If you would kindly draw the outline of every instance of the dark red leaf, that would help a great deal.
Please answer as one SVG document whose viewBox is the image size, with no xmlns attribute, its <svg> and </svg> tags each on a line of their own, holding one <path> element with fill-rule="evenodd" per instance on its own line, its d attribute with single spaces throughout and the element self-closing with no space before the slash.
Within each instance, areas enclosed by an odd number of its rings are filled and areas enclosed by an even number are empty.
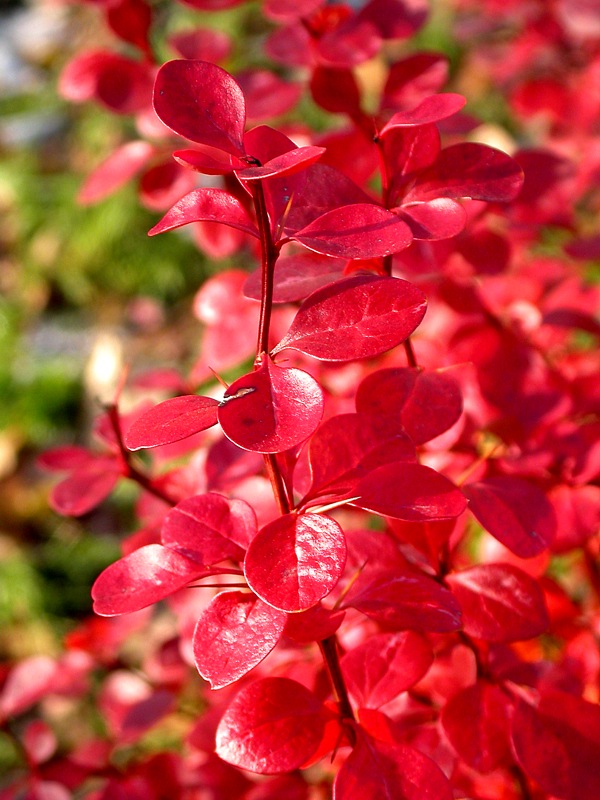
<svg viewBox="0 0 600 800">
<path fill-rule="evenodd" d="M 281 177 L 293 174 L 315 163 L 326 150 L 321 147 L 307 146 L 294 149 L 272 159 L 262 166 L 248 167 L 236 171 L 237 176 L 242 180 L 247 181 L 261 180 L 271 177 Z"/>
<path fill-rule="evenodd" d="M 234 78 L 221 68 L 208 62 L 191 60 L 176 60 L 164 64 L 157 73 L 154 90 L 154 107 L 159 118 L 175 132 L 191 141 L 212 146 L 236 156 L 244 156 L 243 138 L 246 116 L 244 94 Z"/>
<path fill-rule="evenodd" d="M 349 690 L 359 706 L 370 708 L 378 708 L 394 699 L 399 694 L 407 690 L 421 679 L 434 661 L 431 646 L 424 637 L 412 631 L 404 631 L 399 633 L 385 633 L 370 637 L 343 657 L 341 665 Z"/>
<path fill-rule="evenodd" d="M 556 519 L 553 507 L 542 490 L 535 485 L 517 477 L 507 476 L 497 476 L 465 486 L 463 491 L 469 500 L 469 508 L 484 528 L 514 553 L 523 558 L 533 557 L 547 548 L 553 540 L 556 530 Z"/>
<path fill-rule="evenodd" d="M 410 228 L 395 214 L 377 205 L 366 203 L 361 203 L 339 207 L 327 212 L 290 237 L 312 250 L 328 255 L 352 259 L 365 259 L 390 255 L 408 247 L 412 240 Z"/>
<path fill-rule="evenodd" d="M 402 630 L 412 630 L 445 633 L 458 630 L 461 626 L 461 614 L 459 605 L 452 593 L 430 577 L 413 568 L 405 567 L 404 569 L 380 573 L 374 580 L 370 576 L 360 577 L 344 602 L 344 606 L 351 606 L 381 623 Z"/>
<path fill-rule="evenodd" d="M 323 66 L 317 66 L 312 73 L 310 84 L 310 91 L 315 102 L 325 110 L 334 113 L 345 113 L 354 114 L 360 111 L 360 91 L 355 77 L 350 69 L 339 69 Z"/>
<path fill-rule="evenodd" d="M 346 557 L 346 544 L 342 529 L 332 518 L 318 514 L 288 514 L 276 519 L 261 529 L 249 545 L 244 566 L 245 574 L 249 585 L 258 596 L 270 605 L 283 611 L 294 612 L 302 611 L 315 605 L 335 587 L 343 570 Z"/>
<path fill-rule="evenodd" d="M 216 424 L 218 401 L 212 398 L 195 395 L 185 395 L 166 400 L 150 409 L 140 416 L 125 433 L 124 440 L 128 449 L 133 451 L 177 442 Z"/>
<path fill-rule="evenodd" d="M 109 495 L 122 475 L 121 465 L 114 457 L 105 456 L 94 458 L 85 465 L 81 465 L 68 477 L 54 487 L 49 500 L 51 506 L 57 513 L 69 516 L 81 516 L 94 508 Z"/>
<path fill-rule="evenodd" d="M 209 681 L 213 689 L 218 689 L 233 683 L 249 671 L 267 656 L 279 641 L 286 622 L 287 615 L 263 602 L 254 595 L 247 592 L 229 591 L 218 594 L 199 617 L 193 636 L 193 649 L 196 666 L 202 677 Z"/>
<path fill-rule="evenodd" d="M 460 489 L 444 476 L 429 467 L 405 461 L 398 461 L 385 464 L 375 469 L 359 481 L 355 491 L 361 498 L 351 503 L 358 507 L 382 515 L 409 521 L 425 521 L 458 517 L 466 508 L 466 499 Z"/>
<path fill-rule="evenodd" d="M 241 560 L 244 550 L 255 535 L 257 530 L 256 515 L 251 506 L 243 500 L 225 497 L 214 492 L 186 498 L 167 513 L 163 521 L 161 532 L 161 540 L 164 545 L 199 563 L 206 565 L 215 564 L 227 558 Z"/>
<path fill-rule="evenodd" d="M 148 42 L 148 35 L 152 20 L 152 10 L 145 0 L 118 0 L 118 2 L 110 4 L 106 12 L 106 19 L 113 32 L 121 39 L 134 45 L 147 54 L 151 53 Z"/>
<path fill-rule="evenodd" d="M 230 386 L 218 410 L 218 418 L 225 434 L 229 439 L 243 449 L 266 453 L 283 452 L 301 443 L 312 434 L 320 422 L 323 411 L 323 393 L 318 383 L 307 373 L 299 369 L 278 367 L 270 358 L 265 357 L 261 366 L 256 370 L 241 377 Z"/>
<path fill-rule="evenodd" d="M 94 601 L 94 611 L 101 616 L 111 616 L 139 610 L 168 596 L 198 577 L 213 574 L 219 570 L 211 570 L 171 549 L 158 544 L 150 544 L 136 550 L 107 567 L 96 580 L 92 588 L 92 597 Z"/>
<path fill-rule="evenodd" d="M 481 773 L 488 773 L 501 766 L 510 764 L 511 756 L 509 737 L 509 723 L 510 701 L 501 688 L 486 682 L 480 682 L 461 690 L 452 696 L 442 710 L 441 723 L 447 737 L 460 757 L 473 769 Z"/>
<path fill-rule="evenodd" d="M 333 789 L 333 800 L 385 800 L 452 800 L 453 794 L 450 783 L 440 768 L 434 761 L 417 750 L 402 744 L 390 744 L 379 741 L 361 732 L 353 750 L 336 777 Z"/>
<path fill-rule="evenodd" d="M 332 258 L 309 252 L 280 257 L 275 265 L 273 299 L 273 303 L 289 303 L 303 300 L 312 292 L 341 278 L 346 261 Z M 262 288 L 261 283 L 262 273 L 259 268 L 249 276 L 244 286 L 244 295 L 256 300 L 261 300 Z"/>
<path fill-rule="evenodd" d="M 258 230 L 241 202 L 227 191 L 213 188 L 201 188 L 192 191 L 176 203 L 159 222 L 148 232 L 151 236 L 183 226 L 192 222 L 206 221 L 222 223 L 252 235 L 258 238 Z"/>
<path fill-rule="evenodd" d="M 383 136 L 388 131 L 397 127 L 412 127 L 437 122 L 458 112 L 466 104 L 466 100 L 461 94 L 446 93 L 430 96 L 422 100 L 419 105 L 409 111 L 402 111 L 395 113 L 381 130 L 379 135 Z"/>
<path fill-rule="evenodd" d="M 431 52 L 420 52 L 407 57 L 393 63 L 390 68 L 384 89 L 382 101 L 382 108 L 409 108 L 413 107 L 432 94 L 438 91 L 446 84 L 448 76 L 448 58 L 440 54 Z"/>
<path fill-rule="evenodd" d="M 462 608 L 464 629 L 469 635 L 493 642 L 512 642 L 530 639 L 539 635 L 547 629 L 549 622 L 543 593 L 538 582 L 533 578 L 515 566 L 507 564 L 483 564 L 449 575 L 447 581 Z"/>
<path fill-rule="evenodd" d="M 426 310 L 426 297 L 415 285 L 397 278 L 357 275 L 314 291 L 301 306 L 287 334 L 273 350 L 273 355 L 287 348 L 294 349 L 320 359 L 330 361 L 347 361 L 376 356 L 394 347 L 406 339 L 421 322 Z"/>
<path fill-rule="evenodd" d="M 297 682 L 286 678 L 271 677 L 260 680 L 244 688 L 236 697 L 225 713 L 218 727 L 216 737 L 216 752 L 225 761 L 241 768 L 264 774 L 273 774 L 294 771 L 311 757 L 320 743 L 327 718 L 327 714 L 322 704 L 314 694 Z"/>
</svg>

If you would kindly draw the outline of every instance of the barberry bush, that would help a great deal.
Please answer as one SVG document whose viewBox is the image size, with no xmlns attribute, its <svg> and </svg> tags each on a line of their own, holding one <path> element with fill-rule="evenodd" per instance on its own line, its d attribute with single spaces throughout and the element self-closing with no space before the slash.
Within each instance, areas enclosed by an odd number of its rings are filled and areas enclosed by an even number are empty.
<svg viewBox="0 0 600 800">
<path fill-rule="evenodd" d="M 599 516 L 600 500 L 598 293 L 592 263 L 599 258 L 600 14 L 593 3 L 454 0 L 430 9 L 425 0 L 371 0 L 351 6 L 312 0 L 185 0 L 186 9 L 138 0 L 99 0 L 94 12 L 115 43 L 79 52 L 64 68 L 57 89 L 73 103 L 93 103 L 128 120 L 122 143 L 86 177 L 78 199 L 95 204 L 135 179 L 141 203 L 158 214 L 150 236 L 189 237 L 216 268 L 192 300 L 199 328 L 192 362 L 142 371 L 131 368 L 97 418 L 93 446 L 64 445 L 42 454 L 39 466 L 60 476 L 49 497 L 55 513 L 84 518 L 124 483 L 137 487 L 136 530 L 122 541 L 122 556 L 98 575 L 92 590 L 95 615 L 67 634 L 63 655 L 27 658 L 6 671 L 0 697 L 0 721 L 22 755 L 0 798 L 42 800 L 317 800 L 586 799 L 600 796 Z M 422 44 L 438 37 L 446 53 Z"/>
</svg>

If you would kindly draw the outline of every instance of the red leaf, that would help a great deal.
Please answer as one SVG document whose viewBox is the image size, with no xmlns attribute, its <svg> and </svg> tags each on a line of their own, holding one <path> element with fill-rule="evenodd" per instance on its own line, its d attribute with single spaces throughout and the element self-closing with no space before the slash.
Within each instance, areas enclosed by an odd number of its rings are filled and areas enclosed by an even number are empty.
<svg viewBox="0 0 600 800">
<path fill-rule="evenodd" d="M 497 686 L 482 681 L 461 690 L 452 696 L 442 711 L 441 724 L 448 739 L 460 757 L 473 769 L 481 773 L 489 773 L 503 765 L 507 765 L 512 761 L 509 740 L 509 719 L 510 703 L 506 694 Z"/>
<path fill-rule="evenodd" d="M 376 740 L 361 732 L 353 750 L 336 777 L 333 789 L 333 800 L 385 800 L 451 800 L 453 796 L 450 784 L 442 771 L 435 762 L 417 750 L 402 744 L 389 744 Z"/>
<path fill-rule="evenodd" d="M 317 66 L 312 73 L 310 84 L 310 90 L 314 101 L 325 110 L 334 113 L 347 113 L 352 114 L 360 111 L 360 91 L 356 79 L 350 69 L 337 69 L 324 66 Z"/>
<path fill-rule="evenodd" d="M 289 303 L 303 300 L 312 292 L 342 278 L 345 261 L 332 258 L 309 252 L 305 252 L 287 256 L 280 257 L 275 264 L 273 303 Z M 248 278 L 244 286 L 244 293 L 247 297 L 257 300 L 261 300 L 262 290 L 261 282 L 262 278 L 262 271 L 258 268 Z"/>
<path fill-rule="evenodd" d="M 152 54 L 148 44 L 148 35 L 152 20 L 152 11 L 149 5 L 143 0 L 118 0 L 119 2 L 110 4 L 106 10 L 106 19 L 111 29 L 119 38 L 136 46 L 145 54 Z"/>
<path fill-rule="evenodd" d="M 455 114 L 465 105 L 466 100 L 461 94 L 446 93 L 430 96 L 422 100 L 419 105 L 409 111 L 402 111 L 395 113 L 378 134 L 382 137 L 388 131 L 397 127 L 412 127 L 437 122 Z"/>
<path fill-rule="evenodd" d="M 439 91 L 446 83 L 448 78 L 448 58 L 437 53 L 419 52 L 395 62 L 391 65 L 383 92 L 382 107 L 387 108 L 409 107 L 417 104 L 435 92 Z"/>
<path fill-rule="evenodd" d="M 377 277 L 358 275 L 314 291 L 301 306 L 287 334 L 273 350 L 273 355 L 287 348 L 294 349 L 319 359 L 331 361 L 347 361 L 376 356 L 394 347 L 406 339 L 421 322 L 426 310 L 426 299 L 421 290 L 409 282 L 389 277 Z"/>
<path fill-rule="evenodd" d="M 246 181 L 261 180 L 271 177 L 291 175 L 315 163 L 326 150 L 321 147 L 307 146 L 296 148 L 272 159 L 261 166 L 249 167 L 235 171 L 239 179 Z"/>
<path fill-rule="evenodd" d="M 379 370 L 368 375 L 359 385 L 356 395 L 356 406 L 358 411 L 386 418 L 392 426 L 395 421 L 397 429 L 406 431 L 414 443 L 419 445 L 434 438 L 450 428 L 458 419 L 462 412 L 462 396 L 460 388 L 456 381 L 445 371 L 422 371 L 416 368 L 405 367 Z"/>
<path fill-rule="evenodd" d="M 556 519 L 553 508 L 543 491 L 533 484 L 516 477 L 508 476 L 497 476 L 465 486 L 463 491 L 469 500 L 469 508 L 484 528 L 515 554 L 523 558 L 533 557 L 543 551 L 551 544 L 556 532 Z"/>
<path fill-rule="evenodd" d="M 173 443 L 191 436 L 216 424 L 218 401 L 212 398 L 195 395 L 185 395 L 166 400 L 143 413 L 127 430 L 124 437 L 126 447 L 131 451 Z"/>
<path fill-rule="evenodd" d="M 422 678 L 433 662 L 433 655 L 431 647 L 425 638 L 411 630 L 398 633 L 385 633 L 370 637 L 367 641 L 352 650 L 343 657 L 341 664 L 348 687 L 359 706 L 371 708 L 378 708 L 408 689 Z"/>
<path fill-rule="evenodd" d="M 218 594 L 199 617 L 193 636 L 193 649 L 196 666 L 202 677 L 209 681 L 213 689 L 218 689 L 233 683 L 248 672 L 267 656 L 279 641 L 286 622 L 286 614 L 268 605 L 252 594 L 236 591 L 229 591 Z"/>
<path fill-rule="evenodd" d="M 454 237 L 464 229 L 467 218 L 466 212 L 462 205 L 448 198 L 437 198 L 426 202 L 407 205 L 394 209 L 410 228 L 415 239 L 420 240 L 441 240 Z"/>
<path fill-rule="evenodd" d="M 331 611 L 318 604 L 305 611 L 288 615 L 284 632 L 284 636 L 299 644 L 306 644 L 325 639 L 334 634 L 341 624 L 347 612 L 341 610 Z"/>
<path fill-rule="evenodd" d="M 54 487 L 49 500 L 51 506 L 57 513 L 68 516 L 80 516 L 92 510 L 109 495 L 122 475 L 120 463 L 110 456 L 93 458 L 87 465 L 83 465 L 78 468 L 68 477 Z"/>
<path fill-rule="evenodd" d="M 256 516 L 251 506 L 241 499 L 229 499 L 214 492 L 187 498 L 179 503 L 166 514 L 161 531 L 161 540 L 164 545 L 197 562 L 206 565 L 216 564 L 225 559 L 242 560 L 243 551 L 255 535 L 257 528 Z"/>
<path fill-rule="evenodd" d="M 89 175 L 77 196 L 78 202 L 85 205 L 97 202 L 105 198 L 124 185 L 146 165 L 155 152 L 155 147 L 147 142 L 138 140 L 127 143 L 118 148 Z"/>
<path fill-rule="evenodd" d="M 285 113 L 295 106 L 302 92 L 301 87 L 296 83 L 288 83 L 270 70 L 262 69 L 249 69 L 238 74 L 237 79 L 246 99 L 247 116 L 249 120 L 258 120 L 271 118 Z"/>
<path fill-rule="evenodd" d="M 243 449 L 265 453 L 283 452 L 301 443 L 312 434 L 320 422 L 323 411 L 323 395 L 319 384 L 307 373 L 299 369 L 278 367 L 270 358 L 266 357 L 258 369 L 241 377 L 230 386 L 218 410 L 218 418 L 225 434 L 229 439 Z"/>
<path fill-rule="evenodd" d="M 183 58 L 200 60 L 215 63 L 223 61 L 229 56 L 231 49 L 231 39 L 225 32 L 208 28 L 194 28 L 189 30 L 178 31 L 168 38 L 169 45 Z"/>
<path fill-rule="evenodd" d="M 297 232 L 291 237 L 309 249 L 328 255 L 352 259 L 365 259 L 384 256 L 399 252 L 409 246 L 412 240 L 410 228 L 395 214 L 379 206 L 368 203 L 358 203 L 337 208 L 327 212 Z"/>
<path fill-rule="evenodd" d="M 151 236 L 180 227 L 193 222 L 205 221 L 222 223 L 252 235 L 258 238 L 258 230 L 241 202 L 227 191 L 213 188 L 201 188 L 192 191 L 179 200 L 149 232 Z"/>
<path fill-rule="evenodd" d="M 381 623 L 400 629 L 444 633 L 458 630 L 461 625 L 461 614 L 459 605 L 451 592 L 436 581 L 417 570 L 407 567 L 402 571 L 398 570 L 380 574 L 374 579 L 358 580 L 345 601 L 343 606 L 351 606 Z"/>
<path fill-rule="evenodd" d="M 225 761 L 241 768 L 264 774 L 274 774 L 293 771 L 307 761 L 317 749 L 322 737 L 327 716 L 325 709 L 316 696 L 302 685 L 290 679 L 273 677 L 260 680 L 244 688 L 236 697 L 225 713 L 219 724 L 216 735 L 216 752 Z"/>
<path fill-rule="evenodd" d="M 346 544 L 342 529 L 332 518 L 318 514 L 287 514 L 276 519 L 261 529 L 248 548 L 244 566 L 245 575 L 250 588 L 268 604 L 283 611 L 294 612 L 302 611 L 315 605 L 335 587 L 343 570 L 346 557 Z"/>
<path fill-rule="evenodd" d="M 63 446 L 50 449 L 41 454 L 37 460 L 37 465 L 42 469 L 50 471 L 68 471 L 80 469 L 86 466 L 95 460 L 95 456 L 88 450 L 80 446 Z"/>
<path fill-rule="evenodd" d="M 517 567 L 507 564 L 483 564 L 447 576 L 447 581 L 463 611 L 464 630 L 470 635 L 492 642 L 512 642 L 530 639 L 539 635 L 547 629 L 549 622 L 543 593 L 537 581 Z"/>
<path fill-rule="evenodd" d="M 244 156 L 243 137 L 246 117 L 244 96 L 240 87 L 231 75 L 217 65 L 202 61 L 188 60 L 175 60 L 162 65 L 156 77 L 154 92 L 154 108 L 160 119 L 175 132 L 191 141 L 212 146 L 236 156 Z"/>
<path fill-rule="evenodd" d="M 139 610 L 168 596 L 198 577 L 213 574 L 219 570 L 211 570 L 171 549 L 158 544 L 150 544 L 136 550 L 107 567 L 96 580 L 92 588 L 92 597 L 94 601 L 94 611 L 101 616 L 112 616 Z"/>
<path fill-rule="evenodd" d="M 378 514 L 408 521 L 424 521 L 457 517 L 466 509 L 466 499 L 460 490 L 447 478 L 429 467 L 405 461 L 396 461 L 377 468 L 361 479 L 356 488 L 356 492 L 361 498 L 351 503 L 358 507 Z"/>
</svg>

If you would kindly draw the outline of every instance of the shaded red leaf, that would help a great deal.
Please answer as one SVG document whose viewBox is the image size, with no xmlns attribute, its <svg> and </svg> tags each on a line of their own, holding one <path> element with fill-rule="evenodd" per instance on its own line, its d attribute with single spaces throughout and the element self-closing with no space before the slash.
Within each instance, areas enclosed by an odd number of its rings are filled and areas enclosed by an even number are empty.
<svg viewBox="0 0 600 800">
<path fill-rule="evenodd" d="M 77 198 L 79 202 L 85 205 L 97 202 L 105 198 L 124 185 L 146 165 L 155 152 L 154 146 L 147 142 L 138 140 L 124 144 L 116 150 L 97 167 L 88 177 L 79 192 Z"/>
<path fill-rule="evenodd" d="M 290 83 L 285 81 L 274 72 L 264 69 L 250 69 L 237 74 L 237 79 L 246 99 L 247 119 L 256 121 L 278 116 L 285 113 L 295 106 L 302 92 L 301 86 L 297 83 Z"/>
<path fill-rule="evenodd" d="M 192 191 L 179 200 L 149 232 L 151 236 L 180 227 L 193 222 L 205 221 L 222 223 L 252 235 L 258 238 L 258 230 L 241 202 L 227 191 L 213 188 L 201 188 Z"/>
<path fill-rule="evenodd" d="M 378 708 L 408 689 L 421 679 L 433 662 L 433 654 L 431 646 L 425 638 L 411 630 L 398 633 L 384 633 L 372 637 L 345 655 L 340 663 L 350 692 L 361 707 Z"/>
<path fill-rule="evenodd" d="M 218 594 L 199 617 L 193 636 L 193 649 L 196 666 L 202 677 L 209 681 L 213 689 L 218 689 L 233 683 L 248 672 L 267 656 L 279 641 L 286 622 L 287 614 L 268 605 L 249 592 L 229 591 Z"/>
<path fill-rule="evenodd" d="M 186 498 L 169 511 L 163 521 L 161 532 L 161 540 L 164 545 L 201 564 L 210 565 L 228 558 L 236 560 L 243 558 L 243 551 L 258 531 L 255 512 L 249 504 L 242 500 L 234 498 L 230 499 L 214 492 Z"/>
<path fill-rule="evenodd" d="M 37 465 L 42 469 L 50 471 L 70 471 L 75 469 L 79 469 L 86 466 L 95 460 L 95 455 L 88 450 L 80 446 L 68 446 L 68 445 L 50 449 L 41 454 L 37 460 Z"/>
<path fill-rule="evenodd" d="M 165 63 L 157 73 L 154 90 L 154 108 L 160 119 L 175 132 L 191 141 L 212 146 L 236 156 L 244 156 L 243 137 L 246 117 L 244 96 L 240 87 L 231 75 L 217 65 L 202 61 L 190 60 L 177 60 Z"/>
<path fill-rule="evenodd" d="M 331 611 L 318 604 L 305 611 L 288 615 L 284 633 L 285 637 L 299 644 L 306 644 L 317 641 L 322 641 L 335 633 L 344 619 L 346 612 L 341 610 Z"/>
<path fill-rule="evenodd" d="M 352 259 L 365 259 L 390 255 L 408 247 L 412 240 L 410 228 L 395 214 L 377 205 L 366 203 L 358 203 L 337 208 L 327 212 L 290 237 L 312 250 L 328 255 Z"/>
<path fill-rule="evenodd" d="M 273 303 L 289 303 L 303 300 L 312 292 L 341 278 L 346 261 L 309 252 L 305 252 L 281 257 L 276 262 L 274 274 Z M 261 270 L 257 269 L 249 276 L 244 286 L 244 295 L 256 300 L 261 300 L 262 288 L 261 284 L 262 276 Z"/>
<path fill-rule="evenodd" d="M 312 434 L 320 422 L 323 411 L 323 395 L 319 384 L 307 373 L 299 369 L 278 367 L 270 358 L 265 357 L 261 366 L 256 370 L 241 377 L 230 386 L 218 410 L 218 418 L 225 434 L 229 439 L 243 449 L 266 453 L 282 452 L 301 443 Z"/>
<path fill-rule="evenodd" d="M 483 564 L 449 575 L 446 580 L 462 608 L 464 629 L 471 636 L 494 642 L 511 642 L 525 640 L 538 636 L 547 629 L 549 622 L 543 593 L 538 582 L 533 578 L 515 566 L 507 564 Z"/>
<path fill-rule="evenodd" d="M 94 508 L 109 495 L 122 475 L 121 463 L 111 456 L 95 457 L 86 464 L 81 465 L 68 477 L 55 486 L 51 493 L 49 500 L 51 506 L 57 513 L 69 516 L 81 516 Z"/>
<path fill-rule="evenodd" d="M 169 444 L 182 440 L 216 424 L 218 401 L 212 398 L 195 395 L 183 395 L 162 402 L 142 414 L 127 430 L 124 437 L 125 444 L 130 451 Z"/>
<path fill-rule="evenodd" d="M 395 278 L 357 275 L 319 289 L 312 293 L 299 309 L 287 334 L 273 350 L 274 354 L 287 348 L 294 349 L 320 359 L 330 361 L 347 361 L 376 356 L 404 341 L 417 327 L 425 314 L 426 298 L 419 288 L 408 282 Z"/>
<path fill-rule="evenodd" d="M 271 177 L 281 177 L 293 174 L 315 163 L 326 150 L 321 147 L 308 146 L 296 148 L 272 159 L 261 166 L 247 167 L 236 171 L 237 176 L 244 181 L 262 180 Z"/>
<path fill-rule="evenodd" d="M 287 514 L 276 519 L 261 529 L 249 546 L 244 565 L 245 574 L 249 585 L 258 596 L 270 605 L 283 611 L 294 612 L 302 611 L 315 605 L 335 587 L 343 570 L 346 557 L 346 544 L 342 529 L 332 518 L 318 514 Z"/>
<path fill-rule="evenodd" d="M 195 171 L 206 174 L 215 175 L 219 175 L 229 173 L 235 168 L 242 168 L 246 165 L 242 160 L 213 148 L 206 148 L 206 150 L 192 149 L 178 150 L 173 153 L 173 157 L 178 163 Z"/>
<path fill-rule="evenodd" d="M 359 481 L 355 491 L 361 497 L 351 504 L 377 514 L 409 521 L 424 521 L 458 517 L 466 509 L 466 499 L 461 491 L 447 478 L 429 467 L 404 461 L 399 461 L 385 464 L 375 469 Z"/>
<path fill-rule="evenodd" d="M 409 111 L 401 111 L 394 114 L 381 130 L 379 135 L 383 136 L 388 131 L 397 127 L 412 127 L 437 122 L 458 112 L 465 105 L 466 100 L 462 95 L 453 93 L 443 93 L 425 98 L 414 108 Z"/>
<path fill-rule="evenodd" d="M 533 557 L 547 548 L 553 540 L 556 530 L 556 518 L 552 505 L 542 490 L 535 485 L 517 477 L 507 476 L 497 476 L 466 485 L 463 490 L 469 501 L 469 508 L 484 528 L 514 553 L 523 558 Z"/>
<path fill-rule="evenodd" d="M 315 102 L 325 110 L 334 113 L 347 113 L 352 114 L 360 111 L 360 92 L 357 81 L 350 69 L 337 69 L 319 65 L 313 70 L 310 82 L 310 91 Z"/>
<path fill-rule="evenodd" d="M 314 694 L 297 682 L 286 678 L 273 677 L 260 680 L 244 688 L 236 697 L 225 713 L 218 727 L 216 737 L 216 752 L 225 761 L 241 768 L 264 774 L 273 774 L 294 771 L 311 757 L 319 745 L 328 716 L 322 704 Z"/>
<path fill-rule="evenodd" d="M 182 58 L 199 60 L 217 63 L 227 58 L 231 49 L 231 39 L 225 32 L 207 28 L 195 28 L 191 30 L 179 31 L 171 35 L 168 40 L 169 44 Z"/>
<path fill-rule="evenodd" d="M 121 39 L 134 45 L 147 54 L 151 53 L 148 42 L 148 35 L 152 21 L 152 9 L 144 0 L 118 0 L 118 2 L 110 4 L 106 11 L 106 19 L 113 32 Z"/>
<path fill-rule="evenodd" d="M 419 104 L 422 100 L 441 89 L 447 81 L 448 75 L 448 58 L 438 53 L 428 52 L 420 52 L 409 56 L 393 63 L 390 68 L 383 92 L 382 108 L 409 108 Z"/>
</svg>

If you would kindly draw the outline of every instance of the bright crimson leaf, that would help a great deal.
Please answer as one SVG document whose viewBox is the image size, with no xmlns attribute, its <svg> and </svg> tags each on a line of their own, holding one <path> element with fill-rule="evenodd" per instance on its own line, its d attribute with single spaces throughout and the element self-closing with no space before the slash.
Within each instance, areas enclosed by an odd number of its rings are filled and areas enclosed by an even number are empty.
<svg viewBox="0 0 600 800">
<path fill-rule="evenodd" d="M 151 236 L 171 230 L 193 222 L 205 221 L 222 223 L 244 232 L 248 233 L 258 238 L 258 230 L 241 202 L 227 191 L 213 188 L 201 188 L 192 191 L 179 200 L 149 232 Z"/>
<path fill-rule="evenodd" d="M 538 582 L 533 578 L 515 566 L 507 564 L 483 564 L 449 575 L 447 581 L 462 609 L 464 629 L 469 635 L 493 642 L 511 642 L 525 640 L 538 636 L 547 629 L 549 622 L 543 593 Z"/>
<path fill-rule="evenodd" d="M 296 148 L 268 161 L 264 165 L 247 167 L 236 171 L 237 176 L 244 181 L 253 181 L 273 177 L 282 177 L 293 174 L 315 163 L 325 151 L 325 148 L 312 146 Z"/>
<path fill-rule="evenodd" d="M 420 680 L 432 664 L 433 656 L 431 646 L 424 637 L 413 631 L 404 631 L 396 633 L 384 633 L 370 637 L 343 657 L 341 664 L 349 690 L 360 707 L 378 708 L 408 689 Z"/>
<path fill-rule="evenodd" d="M 359 481 L 355 493 L 361 497 L 351 504 L 378 514 L 408 521 L 424 521 L 457 517 L 466 509 L 466 499 L 460 489 L 447 478 L 429 467 L 405 461 L 397 461 L 377 467 Z"/>
<path fill-rule="evenodd" d="M 256 533 L 257 529 L 256 515 L 251 506 L 243 500 L 234 498 L 230 499 L 215 493 L 208 493 L 184 499 L 168 512 L 163 521 L 161 532 L 161 540 L 164 545 L 199 563 L 210 565 L 228 558 L 239 559 L 243 558 L 243 552 Z"/>
<path fill-rule="evenodd" d="M 318 383 L 307 373 L 299 369 L 279 367 L 269 358 L 265 357 L 259 369 L 245 375 L 235 381 L 228 389 L 218 409 L 218 418 L 225 434 L 229 439 L 243 449 L 266 453 L 283 452 L 302 442 L 312 434 L 320 422 L 323 411 L 323 393 Z"/>
<path fill-rule="evenodd" d="M 342 573 L 346 558 L 346 546 L 344 534 L 338 523 L 330 517 L 318 514 L 287 514 L 274 520 L 261 529 L 249 545 L 244 565 L 245 576 L 251 589 L 267 603 L 283 611 L 294 612 L 302 611 L 315 605 L 333 589 Z"/>
<path fill-rule="evenodd" d="M 484 528 L 515 554 L 523 558 L 533 557 L 549 547 L 554 537 L 556 530 L 556 517 L 552 505 L 542 490 L 535 485 L 517 477 L 509 476 L 497 476 L 466 485 L 463 490 L 469 501 L 469 508 Z"/>
<path fill-rule="evenodd" d="M 464 229 L 467 219 L 466 211 L 461 204 L 451 199 L 442 197 L 424 202 L 404 205 L 394 210 L 406 223 L 411 229 L 414 239 L 421 240 L 441 240 L 454 237 Z"/>
<path fill-rule="evenodd" d="M 408 282 L 397 278 L 357 275 L 319 289 L 312 293 L 299 309 L 287 334 L 273 350 L 274 354 L 288 348 L 295 349 L 319 359 L 330 361 L 345 361 L 376 356 L 394 347 L 406 339 L 421 322 L 426 310 L 426 298 L 419 288 Z"/>
<path fill-rule="evenodd" d="M 408 225 L 395 214 L 375 204 L 361 203 L 339 207 L 327 212 L 297 232 L 291 237 L 309 249 L 328 255 L 352 259 L 365 259 L 384 256 L 399 252 L 409 246 L 412 240 L 412 234 Z"/>
<path fill-rule="evenodd" d="M 240 87 L 231 75 L 217 65 L 202 61 L 190 60 L 175 60 L 162 65 L 156 77 L 154 92 L 154 108 L 160 119 L 175 132 L 191 141 L 212 146 L 236 156 L 244 156 L 243 137 L 246 117 L 244 96 Z"/>
<path fill-rule="evenodd" d="M 286 678 L 271 677 L 260 680 L 242 689 L 228 708 L 218 726 L 216 737 L 216 752 L 226 762 L 250 771 L 266 774 L 289 772 L 299 767 L 311 757 L 319 745 L 328 716 L 322 704 L 314 694 L 297 682 Z"/>
<path fill-rule="evenodd" d="M 279 641 L 286 622 L 287 614 L 268 605 L 251 593 L 236 591 L 218 593 L 199 617 L 193 636 L 193 649 L 196 666 L 202 677 L 209 681 L 213 689 L 218 689 L 233 683 L 249 671 L 267 656 Z"/>
<path fill-rule="evenodd" d="M 127 430 L 124 437 L 125 444 L 130 451 L 169 444 L 182 440 L 216 424 L 218 401 L 212 398 L 195 395 L 185 395 L 166 400 L 143 413 Z"/>
<path fill-rule="evenodd" d="M 380 132 L 381 137 L 389 130 L 396 127 L 412 127 L 440 121 L 458 112 L 465 105 L 466 100 L 462 95 L 451 93 L 443 93 L 425 98 L 416 107 L 409 111 L 400 111 L 393 115 Z"/>
</svg>

